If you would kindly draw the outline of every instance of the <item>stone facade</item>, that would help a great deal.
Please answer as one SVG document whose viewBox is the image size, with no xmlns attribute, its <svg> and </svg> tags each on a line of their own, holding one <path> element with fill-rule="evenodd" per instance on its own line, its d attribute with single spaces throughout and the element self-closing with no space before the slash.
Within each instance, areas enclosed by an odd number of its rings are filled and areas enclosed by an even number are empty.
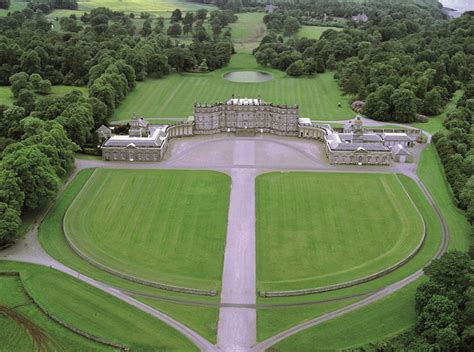
<svg viewBox="0 0 474 352">
<path fill-rule="evenodd" d="M 398 162 L 409 162 L 413 160 L 411 154 L 405 148 L 413 146 L 414 142 L 419 136 L 420 130 L 410 131 L 410 135 L 401 132 L 369 131 L 364 128 L 362 121 L 359 117 L 344 126 L 344 133 L 338 133 L 328 124 L 315 124 L 308 118 L 298 118 L 298 106 L 287 106 L 264 103 L 261 99 L 233 98 L 224 103 L 219 103 L 210 105 L 196 104 L 194 108 L 194 117 L 174 125 L 157 126 L 149 125 L 144 119 L 133 117 L 128 136 L 112 136 L 102 146 L 103 160 L 138 161 L 159 161 L 163 160 L 170 139 L 185 136 L 213 134 L 225 132 L 237 132 L 268 133 L 284 136 L 290 136 L 320 140 L 324 142 L 326 155 L 330 164 L 381 165 L 389 165 L 393 159 Z"/>
<path fill-rule="evenodd" d="M 288 136 L 298 136 L 298 106 L 275 105 L 266 103 L 259 99 L 237 98 L 233 98 L 224 103 L 219 103 L 210 105 L 204 104 L 196 104 L 194 108 L 194 119 L 195 123 L 194 134 L 212 134 L 224 132 L 236 132 L 244 130 Z"/>
</svg>

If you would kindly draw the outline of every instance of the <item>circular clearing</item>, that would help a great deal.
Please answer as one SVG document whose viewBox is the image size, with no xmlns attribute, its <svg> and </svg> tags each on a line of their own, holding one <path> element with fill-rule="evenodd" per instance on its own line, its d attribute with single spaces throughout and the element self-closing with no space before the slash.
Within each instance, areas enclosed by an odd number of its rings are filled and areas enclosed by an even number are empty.
<svg viewBox="0 0 474 352">
<path fill-rule="evenodd" d="M 259 71 L 235 71 L 227 73 L 222 77 L 229 81 L 241 83 L 259 83 L 269 81 L 273 79 L 272 75 L 270 73 Z"/>
</svg>

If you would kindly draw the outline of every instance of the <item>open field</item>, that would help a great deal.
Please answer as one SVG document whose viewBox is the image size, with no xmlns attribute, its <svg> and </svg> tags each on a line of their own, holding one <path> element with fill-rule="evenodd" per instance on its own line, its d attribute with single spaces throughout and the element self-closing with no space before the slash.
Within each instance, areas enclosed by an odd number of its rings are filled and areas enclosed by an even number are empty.
<svg viewBox="0 0 474 352">
<path fill-rule="evenodd" d="M 213 172 L 186 171 L 128 170 L 98 169 L 73 203 L 65 216 L 65 229 L 73 241 L 80 249 L 94 260 L 119 271 L 156 282 L 201 289 L 219 289 L 226 231 L 230 180 L 226 175 Z"/>
<path fill-rule="evenodd" d="M 429 144 L 421 154 L 420 162 L 417 170 L 417 174 L 429 190 L 443 214 L 448 224 L 450 235 L 450 240 L 449 245 L 450 250 L 458 249 L 456 250 L 468 251 L 471 232 L 471 227 L 462 211 L 456 207 L 451 191 L 450 187 L 445 177 L 443 169 L 434 145 Z"/>
<path fill-rule="evenodd" d="M 405 258 L 418 244 L 423 233 L 423 223 L 396 175 L 382 174 L 282 173 L 272 173 L 259 176 L 256 181 L 257 243 L 257 273 L 259 290 L 282 290 L 318 287 L 347 281 L 371 274 L 390 266 Z"/>
<path fill-rule="evenodd" d="M 9 12 L 20 11 L 24 9 L 26 7 L 27 3 L 26 1 L 24 2 L 23 2 L 16 0 L 11 0 L 11 3 L 9 9 L 0 9 L 0 17 L 7 16 L 7 15 Z"/>
<path fill-rule="evenodd" d="M 343 28 L 333 27 L 313 26 L 303 25 L 297 33 L 297 36 L 301 38 L 305 37 L 311 39 L 319 39 L 323 32 L 327 30 L 330 30 L 341 31 L 342 29 Z"/>
<path fill-rule="evenodd" d="M 20 271 L 25 286 L 32 296 L 54 316 L 71 325 L 81 330 L 117 343 L 125 344 L 135 350 L 196 350 L 195 346 L 178 332 L 155 318 L 93 287 L 67 275 L 51 269 L 35 265 L 21 263 L 0 261 L 0 271 Z M 92 344 L 85 340 L 86 344 L 79 345 L 80 339 L 73 339 L 75 335 L 60 327 L 60 335 L 52 335 L 61 338 L 68 350 L 92 350 L 96 344 Z M 29 305 L 18 309 L 28 309 Z M 73 341 L 79 341 L 77 347 Z M 100 344 L 98 349 L 104 349 Z"/>
<path fill-rule="evenodd" d="M 192 115 L 194 102 L 211 103 L 228 100 L 232 95 L 243 97 L 260 97 L 265 101 L 277 104 L 299 104 L 301 116 L 324 120 L 339 120 L 351 118 L 355 115 L 350 108 L 348 98 L 341 95 L 337 82 L 333 78 L 333 72 L 327 72 L 313 77 L 291 78 L 281 71 L 264 67 L 257 64 L 254 57 L 248 54 L 235 54 L 227 67 L 208 73 L 191 73 L 173 74 L 157 80 L 150 79 L 143 82 L 138 82 L 137 87 L 133 90 L 116 110 L 113 116 L 113 120 L 129 120 L 134 112 L 143 117 L 186 117 Z M 261 83 L 238 83 L 225 80 L 222 76 L 227 72 L 240 70 L 259 70 L 268 72 L 273 75 L 273 80 Z M 338 107 L 339 101 L 343 107 Z"/>
<path fill-rule="evenodd" d="M 219 315 L 219 309 L 216 307 L 200 307 L 175 303 L 164 302 L 157 299 L 140 297 L 141 296 L 136 296 L 135 298 L 160 311 L 171 316 L 175 315 L 179 315 L 179 321 L 185 325 L 189 326 L 202 336 L 212 343 L 217 343 L 217 326 Z"/>
<path fill-rule="evenodd" d="M 266 28 L 263 22 L 263 17 L 266 13 L 261 12 L 257 13 L 238 13 L 238 22 L 230 24 L 232 31 L 232 39 L 236 51 L 239 52 L 251 53 L 253 49 L 257 47 L 265 34 Z"/>
<path fill-rule="evenodd" d="M 74 90 L 78 90 L 82 92 L 82 94 L 86 96 L 88 95 L 88 91 L 86 87 L 68 86 L 60 85 L 52 86 L 52 93 L 47 96 L 55 95 L 62 96 Z M 0 86 L 0 104 L 9 105 L 13 105 L 14 101 L 15 101 L 10 89 L 10 86 Z M 40 99 L 46 96 L 40 95 L 36 95 Z"/>
<path fill-rule="evenodd" d="M 19 278 L 14 276 L 0 276 L 0 311 L 4 308 L 12 310 L 14 315 L 9 317 L 0 313 L 0 336 L 2 343 L 0 349 L 3 351 L 29 351 L 41 349 L 41 347 L 58 350 L 65 350 L 66 346 L 73 346 L 76 351 L 83 350 L 94 351 L 111 350 L 102 345 L 98 344 L 73 333 L 51 320 L 35 305 L 30 300 L 24 291 L 22 284 Z M 3 270 L 1 262 L 0 264 L 0 271 Z"/>
<path fill-rule="evenodd" d="M 350 350 L 366 344 L 397 335 L 414 324 L 416 320 L 414 308 L 414 295 L 416 288 L 421 282 L 419 280 L 382 300 L 338 318 L 336 318 L 292 336 L 273 346 L 275 351 L 322 351 L 346 349 Z"/>
<path fill-rule="evenodd" d="M 201 8 L 205 8 L 209 10 L 217 9 L 216 7 L 209 5 L 196 3 L 180 0 L 106 0 L 92 0 L 88 1 L 78 1 L 80 11 L 88 11 L 94 8 L 101 7 L 106 7 L 116 11 L 120 11 L 128 13 L 132 12 L 136 13 L 145 12 L 153 13 L 164 12 L 169 12 L 178 8 L 183 11 L 195 11 Z"/>
<path fill-rule="evenodd" d="M 454 93 L 452 99 L 448 103 L 441 114 L 435 116 L 429 117 L 428 122 L 424 123 L 412 123 L 407 125 L 416 127 L 425 130 L 430 133 L 433 134 L 438 131 L 444 130 L 444 126 L 442 125 L 445 119 L 447 114 L 456 107 L 457 101 L 461 98 L 464 93 L 464 90 L 459 90 Z"/>
<path fill-rule="evenodd" d="M 125 280 L 109 274 L 94 267 L 83 260 L 74 253 L 65 240 L 62 230 L 62 221 L 65 213 L 82 188 L 86 184 L 94 169 L 84 169 L 71 182 L 48 213 L 39 230 L 39 239 L 41 244 L 49 254 L 59 261 L 83 274 L 113 286 L 122 288 L 136 292 L 154 295 L 168 299 L 183 299 L 204 302 L 218 302 L 218 297 L 193 296 L 165 291 L 148 287 Z M 216 335 L 214 331 L 208 327 L 217 325 L 217 316 L 209 312 L 210 308 L 186 309 L 189 306 L 183 306 L 182 309 L 176 309 L 176 305 L 168 302 L 156 300 L 152 305 L 195 330 L 201 332 L 209 341 L 216 342 Z M 149 299 L 147 303 L 152 303 Z M 142 300 L 139 296 L 135 297 Z"/>
<path fill-rule="evenodd" d="M 421 213 L 425 222 L 427 231 L 427 236 L 424 244 L 418 254 L 411 260 L 403 266 L 395 271 L 379 279 L 349 288 L 342 289 L 337 291 L 323 293 L 305 296 L 280 298 L 259 298 L 259 303 L 302 303 L 332 299 L 339 297 L 345 297 L 357 294 L 372 292 L 402 279 L 413 273 L 428 263 L 436 252 L 439 246 L 441 237 L 441 225 L 434 211 L 415 182 L 406 176 L 398 175 L 400 180 Z M 258 311 L 258 340 L 260 341 L 290 327 L 321 315 L 321 310 L 329 304 L 327 302 L 321 305 L 313 305 L 302 307 L 295 307 L 282 310 L 281 309 L 261 310 Z M 399 314 L 408 314 L 412 309 L 413 301 L 410 301 L 408 305 L 400 301 L 399 308 Z M 370 340 L 377 341 L 386 337 L 375 330 Z M 393 335 L 404 327 L 393 325 Z M 346 299 L 345 304 L 339 302 L 341 306 L 349 303 Z M 394 297 L 399 294 L 395 292 Z"/>
</svg>

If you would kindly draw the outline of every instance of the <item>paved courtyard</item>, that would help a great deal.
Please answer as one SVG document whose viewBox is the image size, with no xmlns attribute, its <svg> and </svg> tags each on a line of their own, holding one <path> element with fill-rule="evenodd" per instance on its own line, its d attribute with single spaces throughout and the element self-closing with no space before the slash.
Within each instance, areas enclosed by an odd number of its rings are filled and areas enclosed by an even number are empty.
<svg viewBox="0 0 474 352">
<path fill-rule="evenodd" d="M 266 349 L 276 342 L 295 333 L 378 300 L 410 283 L 423 274 L 422 270 L 356 303 L 296 326 L 256 345 L 256 308 L 238 307 L 239 304 L 253 306 L 256 302 L 255 287 L 256 283 L 255 222 L 255 177 L 259 174 L 272 171 L 357 172 L 393 172 L 406 174 L 417 181 L 430 202 L 435 207 L 428 193 L 416 176 L 416 169 L 420 153 L 425 145 L 417 145 L 413 151 L 415 162 L 411 164 L 400 164 L 394 163 L 390 166 L 329 165 L 325 154 L 323 142 L 313 140 L 267 135 L 257 135 L 253 137 L 238 137 L 234 135 L 220 134 L 211 136 L 198 136 L 172 139 L 165 160 L 161 162 L 106 162 L 98 160 L 76 160 L 76 173 L 81 169 L 95 167 L 140 169 L 200 169 L 215 170 L 227 173 L 232 177 L 232 182 L 221 292 L 221 302 L 226 306 L 221 306 L 219 315 L 217 345 L 211 344 L 195 332 L 168 316 L 134 299 L 123 292 L 82 275 L 51 258 L 41 247 L 38 241 L 36 227 L 14 246 L 0 254 L 0 258 L 30 262 L 50 266 L 74 276 L 109 293 L 166 322 L 188 337 L 204 351 L 254 351 Z M 228 307 L 234 303 L 236 307 Z"/>
</svg>

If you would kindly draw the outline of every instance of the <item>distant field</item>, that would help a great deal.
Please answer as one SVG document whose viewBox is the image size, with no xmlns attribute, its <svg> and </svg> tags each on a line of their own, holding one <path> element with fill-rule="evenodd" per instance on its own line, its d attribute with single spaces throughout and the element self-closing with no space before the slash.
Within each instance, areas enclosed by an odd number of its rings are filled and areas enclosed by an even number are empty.
<svg viewBox="0 0 474 352">
<path fill-rule="evenodd" d="M 53 86 L 51 95 L 55 95 L 62 96 L 74 90 L 78 90 L 82 92 L 87 97 L 88 91 L 86 87 L 81 87 L 69 86 L 59 85 L 57 86 Z M 9 86 L 0 86 L 0 104 L 9 105 L 13 105 L 14 101 L 14 98 L 12 94 Z M 37 95 L 40 99 L 45 96 L 41 95 Z"/>
<path fill-rule="evenodd" d="M 77 246 L 96 261 L 120 271 L 150 280 L 174 285 L 204 289 L 219 289 L 227 224 L 227 215 L 230 180 L 228 176 L 216 172 L 188 171 L 128 170 L 97 169 L 69 209 L 65 217 L 65 228 Z"/>
<path fill-rule="evenodd" d="M 319 39 L 323 32 L 327 30 L 332 30 L 341 31 L 342 29 L 343 28 L 333 27 L 313 26 L 309 26 L 305 25 L 300 28 L 300 29 L 297 34 L 298 37 L 305 37 L 311 39 Z"/>
<path fill-rule="evenodd" d="M 21 2 L 16 0 L 12 0 L 10 5 L 9 9 L 0 9 L 0 17 L 6 16 L 9 12 L 20 11 L 26 7 L 27 3 L 25 0 L 25 2 Z"/>
<path fill-rule="evenodd" d="M 176 0 L 99 0 L 92 0 L 88 1 L 79 1 L 79 10 L 84 11 L 99 7 L 106 7 L 115 11 L 132 12 L 136 13 L 145 12 L 155 13 L 158 12 L 169 12 L 178 8 L 184 11 L 195 11 L 200 8 L 217 9 L 214 6 L 186 1 Z"/>
<path fill-rule="evenodd" d="M 150 79 L 139 83 L 115 111 L 113 116 L 113 120 L 129 120 L 134 112 L 143 117 L 187 117 L 193 114 L 193 106 L 195 102 L 206 103 L 211 103 L 228 100 L 232 95 L 243 97 L 260 97 L 265 101 L 277 104 L 298 104 L 300 108 L 300 115 L 321 120 L 339 120 L 351 118 L 355 115 L 350 108 L 348 98 L 342 95 L 331 71 L 311 77 L 295 78 L 288 77 L 284 72 L 264 67 L 256 64 L 254 56 L 247 54 L 237 54 L 232 56 L 232 61 L 227 67 L 208 73 L 197 74 L 193 73 L 173 74 L 157 80 Z M 273 80 L 261 83 L 238 83 L 225 80 L 222 76 L 227 72 L 236 70 L 263 70 L 273 75 Z M 342 107 L 337 107 L 340 102 Z"/>
<path fill-rule="evenodd" d="M 445 130 L 444 126 L 442 125 L 445 119 L 447 114 L 456 107 L 457 101 L 463 96 L 464 92 L 463 90 L 459 90 L 454 93 L 452 98 L 444 108 L 442 113 L 438 115 L 430 117 L 429 118 L 428 122 L 424 123 L 416 122 L 418 123 L 412 123 L 408 125 L 410 125 L 424 130 L 428 132 L 433 134 L 438 131 Z"/>
<path fill-rule="evenodd" d="M 324 286 L 354 279 L 376 272 L 396 263 L 407 256 L 420 241 L 423 231 L 423 223 L 395 174 L 269 173 L 258 177 L 256 183 L 256 202 L 257 222 L 256 226 L 257 246 L 257 267 L 258 289 L 263 290 L 282 290 Z"/>
<path fill-rule="evenodd" d="M 257 47 L 265 34 L 266 29 L 263 20 L 264 13 L 258 12 L 260 13 L 239 13 L 237 14 L 239 18 L 237 22 L 230 25 L 232 32 L 232 41 L 234 42 L 234 46 L 237 52 L 244 52 L 251 53 L 253 49 Z"/>
</svg>

